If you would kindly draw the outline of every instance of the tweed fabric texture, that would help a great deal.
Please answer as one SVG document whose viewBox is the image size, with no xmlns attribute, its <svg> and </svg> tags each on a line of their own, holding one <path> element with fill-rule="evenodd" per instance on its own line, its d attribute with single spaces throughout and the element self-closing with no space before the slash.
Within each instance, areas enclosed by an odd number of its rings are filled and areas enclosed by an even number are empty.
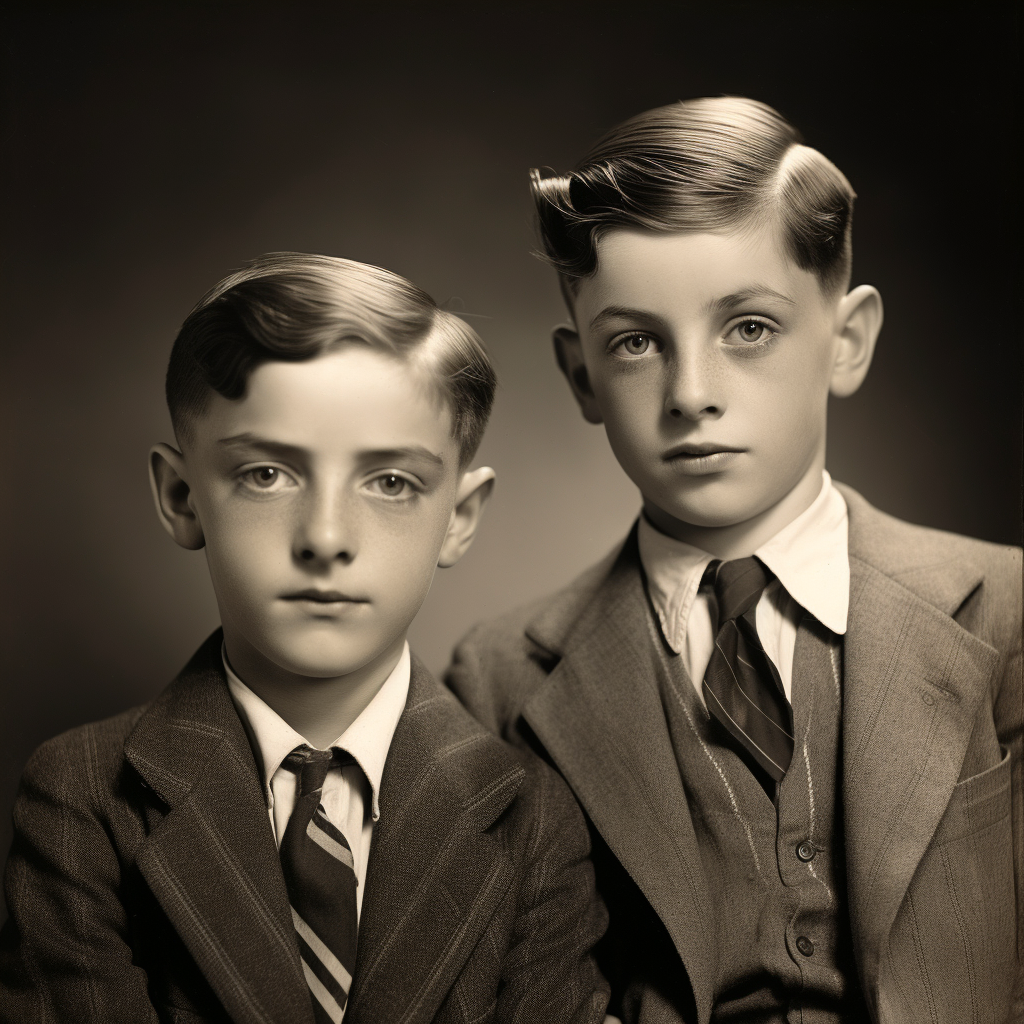
<svg viewBox="0 0 1024 1024">
<path fill-rule="evenodd" d="M 838 485 L 849 510 L 850 614 L 844 643 L 841 781 L 848 909 L 858 978 L 872 1020 L 886 1024 L 1024 1020 L 1024 976 L 1017 951 L 1024 948 L 1024 691 L 1021 675 L 1021 550 L 905 524 L 874 509 L 855 491 Z M 542 753 L 568 780 L 591 825 L 598 886 L 611 912 L 611 925 L 598 953 L 613 987 L 612 1009 L 630 1024 L 708 1023 L 713 1004 L 718 942 L 714 911 L 685 786 L 680 778 L 657 682 L 661 664 L 645 626 L 646 601 L 638 552 L 634 536 L 561 592 L 473 630 L 457 649 L 447 682 L 476 717 L 499 735 Z"/>
<path fill-rule="evenodd" d="M 858 990 L 846 899 L 841 807 L 837 797 L 841 703 L 841 641 L 809 616 L 800 623 L 794 661 L 794 707 L 797 741 L 791 765 L 772 802 L 697 697 L 682 660 L 665 647 L 664 700 L 676 757 L 689 797 L 699 851 L 714 909 L 718 951 L 712 1022 L 754 1019 L 786 1021 L 795 1024 L 852 1024 L 866 1020 L 866 1010 Z"/>
<path fill-rule="evenodd" d="M 229 695 L 220 657 L 220 630 L 207 641 L 174 683 L 149 706 L 72 731 L 44 744 L 28 762 L 15 810 L 15 838 L 4 877 L 10 918 L 0 935 L 0 1020 L 20 1024 L 153 1024 L 172 1021 L 247 1024 L 314 1024 L 281 867 L 254 758 Z M 515 751 L 486 734 L 414 658 L 408 701 L 394 737 L 381 784 L 381 811 L 366 879 L 355 976 L 345 1024 L 468 1024 L 477 1020 L 519 1024 L 543 1020 L 601 1024 L 608 995 L 590 954 L 607 921 L 594 897 L 586 828 L 565 784 L 537 758 Z"/>
</svg>

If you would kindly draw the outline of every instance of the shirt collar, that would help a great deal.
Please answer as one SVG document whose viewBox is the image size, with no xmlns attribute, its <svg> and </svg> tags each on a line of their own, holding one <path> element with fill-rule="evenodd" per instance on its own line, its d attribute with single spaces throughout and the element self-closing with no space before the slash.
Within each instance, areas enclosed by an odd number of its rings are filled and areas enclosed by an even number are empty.
<svg viewBox="0 0 1024 1024">
<path fill-rule="evenodd" d="M 792 598 L 835 634 L 842 635 L 846 632 L 849 606 L 850 580 L 848 545 L 848 511 L 844 498 L 834 486 L 828 473 L 823 471 L 823 487 L 812 505 L 758 549 L 755 553 L 778 578 Z"/>
<path fill-rule="evenodd" d="M 846 634 L 849 599 L 848 512 L 844 499 L 834 486 L 828 473 L 823 471 L 822 488 L 812 504 L 800 515 L 754 552 L 775 575 L 790 596 L 834 633 Z M 641 515 L 638 531 L 638 545 L 650 597 L 668 643 L 678 654 L 682 649 L 690 613 L 705 569 L 714 557 L 701 549 L 662 534 Z"/>
<path fill-rule="evenodd" d="M 350 726 L 329 746 L 343 749 L 353 757 L 365 774 L 372 790 L 372 817 L 375 822 L 379 817 L 379 791 L 385 763 L 392 740 L 407 699 L 411 673 L 410 649 L 407 642 L 394 669 L 370 702 Z M 299 745 L 312 745 L 286 722 L 236 675 L 228 662 L 226 651 L 222 646 L 222 657 L 230 693 L 239 712 L 262 771 L 264 784 L 268 792 L 272 780 L 285 757 Z"/>
</svg>

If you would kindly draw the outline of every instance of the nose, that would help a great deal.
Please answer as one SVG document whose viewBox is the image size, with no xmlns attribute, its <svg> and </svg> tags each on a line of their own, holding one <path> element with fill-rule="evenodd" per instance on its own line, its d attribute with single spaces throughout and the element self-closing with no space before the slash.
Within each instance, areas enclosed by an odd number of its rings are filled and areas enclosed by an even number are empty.
<svg viewBox="0 0 1024 1024">
<path fill-rule="evenodd" d="M 720 417 L 725 412 L 725 400 L 723 383 L 716 367 L 713 353 L 701 350 L 694 346 L 680 346 L 671 362 L 664 406 L 665 414 L 672 419 L 696 421 Z"/>
<path fill-rule="evenodd" d="M 353 514 L 354 510 L 346 507 L 343 497 L 336 488 L 317 488 L 309 491 L 301 505 L 294 532 L 293 553 L 295 560 L 311 568 L 326 567 L 335 562 L 350 563 L 356 555 L 358 544 L 358 527 Z"/>
</svg>

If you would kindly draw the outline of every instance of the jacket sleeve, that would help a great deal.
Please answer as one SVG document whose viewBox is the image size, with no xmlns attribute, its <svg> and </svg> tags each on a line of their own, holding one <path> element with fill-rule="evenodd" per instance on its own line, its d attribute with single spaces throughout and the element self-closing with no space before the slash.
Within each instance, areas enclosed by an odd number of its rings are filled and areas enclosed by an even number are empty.
<svg viewBox="0 0 1024 1024">
<path fill-rule="evenodd" d="M 158 1016 L 148 996 L 146 972 L 133 964 L 128 916 L 119 894 L 124 881 L 102 804 L 94 737 L 86 730 L 78 730 L 43 745 L 31 758 L 25 770 L 14 810 L 14 836 L 5 874 L 5 889 L 9 918 L 0 935 L 0 1020 L 5 1024 L 59 1024 L 70 1020 L 108 1024 L 155 1024 Z"/>
<path fill-rule="evenodd" d="M 504 960 L 501 986 L 494 1018 L 495 1024 L 526 1024 L 539 1021 L 557 1021 L 561 1024 L 600 1024 L 604 1019 L 610 989 L 595 964 L 593 948 L 607 927 L 607 914 L 595 891 L 593 870 L 589 858 L 589 838 L 583 817 L 565 783 L 545 765 L 531 758 L 532 806 L 525 809 L 532 824 L 522 872 L 523 881 L 511 944 Z"/>
<path fill-rule="evenodd" d="M 1000 596 L 1000 604 L 1013 611 L 1007 617 L 1009 628 L 1004 669 L 998 682 L 999 688 L 994 698 L 994 720 L 1000 744 L 1009 751 L 1011 766 L 1011 804 L 1017 925 L 1017 969 L 1014 993 L 1014 1019 L 1024 1020 L 1024 685 L 1022 657 L 1022 554 L 1020 549 L 1011 549 L 1011 568 L 1008 591 Z"/>
</svg>

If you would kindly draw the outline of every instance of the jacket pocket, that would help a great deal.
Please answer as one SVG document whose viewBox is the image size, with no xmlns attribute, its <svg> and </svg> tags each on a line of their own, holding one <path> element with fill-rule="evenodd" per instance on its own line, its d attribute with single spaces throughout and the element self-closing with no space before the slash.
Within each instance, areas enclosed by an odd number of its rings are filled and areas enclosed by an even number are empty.
<svg viewBox="0 0 1024 1024">
<path fill-rule="evenodd" d="M 982 831 L 1001 820 L 1011 812 L 1011 757 L 1009 749 L 1003 748 L 1002 760 L 992 767 L 957 783 L 953 790 L 950 801 L 934 836 L 933 843 L 940 846 L 966 836 Z"/>
</svg>

